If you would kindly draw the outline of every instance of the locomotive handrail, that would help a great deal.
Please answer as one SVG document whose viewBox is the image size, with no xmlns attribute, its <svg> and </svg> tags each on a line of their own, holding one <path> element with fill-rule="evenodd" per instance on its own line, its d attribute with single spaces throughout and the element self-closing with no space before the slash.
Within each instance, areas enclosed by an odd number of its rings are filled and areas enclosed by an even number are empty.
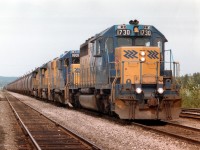
<svg viewBox="0 0 200 150">
<path fill-rule="evenodd" d="M 169 64 L 173 64 L 173 69 L 170 67 L 173 72 L 173 77 L 175 78 L 180 76 L 180 63 L 178 62 L 172 61 L 174 62 L 165 61 L 161 61 L 161 63 Z M 165 70 L 167 70 L 166 68 Z"/>
</svg>

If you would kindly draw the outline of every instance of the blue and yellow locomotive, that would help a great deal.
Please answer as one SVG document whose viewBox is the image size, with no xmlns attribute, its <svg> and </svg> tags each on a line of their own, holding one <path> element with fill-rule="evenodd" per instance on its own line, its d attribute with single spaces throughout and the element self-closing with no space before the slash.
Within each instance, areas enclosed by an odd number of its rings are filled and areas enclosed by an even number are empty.
<svg viewBox="0 0 200 150">
<path fill-rule="evenodd" d="M 181 100 L 179 96 L 178 89 L 174 76 L 178 66 L 178 63 L 173 62 L 174 70 L 165 70 L 165 43 L 167 40 L 162 33 L 159 32 L 154 26 L 146 25 L 139 25 L 137 20 L 128 22 L 131 24 L 115 25 L 92 37 L 80 46 L 80 76 L 79 91 L 74 95 L 75 102 L 83 107 L 99 111 L 105 113 L 115 113 L 122 119 L 166 119 L 177 118 L 180 112 Z"/>
<path fill-rule="evenodd" d="M 107 114 L 114 114 L 123 119 L 173 119 L 179 116 L 181 104 L 181 99 L 179 96 L 179 88 L 176 82 L 176 76 L 178 73 L 179 64 L 175 62 L 167 62 L 165 55 L 165 43 L 167 40 L 164 35 L 153 26 L 149 25 L 140 25 L 137 20 L 130 20 L 129 24 L 115 25 L 88 39 L 81 45 L 80 50 L 73 50 L 66 52 L 62 55 L 36 69 L 32 72 L 22 77 L 6 86 L 7 89 L 13 91 L 23 93 L 50 100 L 57 101 L 64 104 L 67 104 L 72 107 L 81 107 L 98 111 Z M 171 69 L 164 69 L 169 65 Z"/>
</svg>

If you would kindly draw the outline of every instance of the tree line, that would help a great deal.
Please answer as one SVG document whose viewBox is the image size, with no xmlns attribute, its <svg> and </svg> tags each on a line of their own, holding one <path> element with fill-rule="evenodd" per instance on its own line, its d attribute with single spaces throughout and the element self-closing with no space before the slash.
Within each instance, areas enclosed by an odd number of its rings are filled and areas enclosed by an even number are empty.
<svg viewBox="0 0 200 150">
<path fill-rule="evenodd" d="M 187 74 L 178 78 L 178 82 L 181 87 L 180 92 L 180 94 L 182 98 L 182 107 L 187 108 L 200 108 L 200 73 L 196 73 L 189 75 Z"/>
<path fill-rule="evenodd" d="M 6 77 L 0 76 L 0 89 L 1 89 L 6 85 L 11 82 L 17 79 L 17 77 Z"/>
</svg>

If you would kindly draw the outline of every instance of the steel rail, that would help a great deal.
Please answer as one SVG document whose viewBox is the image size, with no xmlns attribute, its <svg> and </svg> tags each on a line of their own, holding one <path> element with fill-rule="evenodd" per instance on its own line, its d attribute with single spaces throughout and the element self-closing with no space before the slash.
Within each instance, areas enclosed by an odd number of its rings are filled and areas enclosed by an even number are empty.
<svg viewBox="0 0 200 150">
<path fill-rule="evenodd" d="M 200 145 L 200 138 L 199 140 L 197 139 L 188 138 L 190 137 L 187 135 L 185 136 L 174 133 L 173 132 L 160 129 L 158 128 L 160 127 L 153 126 L 149 126 L 139 123 L 137 123 L 133 122 L 132 124 L 136 126 L 140 127 L 147 130 L 163 134 L 164 135 L 169 135 L 169 136 L 184 140 L 188 142 L 192 142 L 191 143 Z M 179 124 L 174 123 L 170 122 L 166 122 L 164 121 L 163 122 L 167 124 L 165 125 L 169 125 L 179 127 L 186 130 L 191 130 L 195 132 L 195 131 L 200 133 L 200 129 L 190 127 L 181 125 Z"/>
<path fill-rule="evenodd" d="M 72 129 L 67 128 L 60 124 L 55 121 L 54 119 L 50 118 L 43 114 L 39 111 L 34 108 L 28 104 L 27 104 L 18 98 L 10 94 L 10 95 L 14 97 L 22 103 L 29 107 L 38 113 L 42 116 L 54 123 L 57 127 L 58 126 L 65 131 L 68 132 L 75 137 L 81 141 L 88 145 L 94 150 L 98 150 L 102 149 L 100 148 L 96 145 L 93 143 L 92 143 L 87 139 L 83 137 L 74 131 L 70 130 Z"/>
<path fill-rule="evenodd" d="M 186 118 L 196 119 L 199 120 L 200 118 L 200 109 L 196 108 L 182 108 L 182 110 L 179 116 L 179 117 Z"/>
<path fill-rule="evenodd" d="M 4 97 L 7 99 L 7 100 L 12 110 L 19 121 L 25 131 L 26 131 L 32 142 L 37 149 L 37 150 L 41 150 L 41 148 L 36 141 L 26 126 L 23 122 L 22 120 L 12 105 L 9 100 L 7 96 Z"/>
<path fill-rule="evenodd" d="M 72 129 L 67 128 L 62 125 L 57 123 L 54 119 L 50 118 L 49 118 L 45 115 L 40 112 L 28 104 L 25 103 L 17 98 L 17 99 L 23 103 L 37 112 L 42 116 L 44 116 L 46 118 L 51 121 L 58 126 L 71 134 L 77 138 L 91 146 L 94 150 L 98 150 L 102 149 L 100 148 L 96 145 L 92 143 L 87 139 L 83 137 L 74 131 L 70 130 Z"/>
<path fill-rule="evenodd" d="M 200 109 L 198 108 L 182 108 L 181 111 L 184 112 L 184 111 L 186 112 L 190 111 L 188 112 L 200 112 Z"/>
</svg>

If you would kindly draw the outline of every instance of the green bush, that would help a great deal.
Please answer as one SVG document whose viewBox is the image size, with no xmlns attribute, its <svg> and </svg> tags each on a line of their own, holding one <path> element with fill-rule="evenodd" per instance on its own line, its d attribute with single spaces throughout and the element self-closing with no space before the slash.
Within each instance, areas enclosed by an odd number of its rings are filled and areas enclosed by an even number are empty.
<svg viewBox="0 0 200 150">
<path fill-rule="evenodd" d="M 180 96 L 181 94 L 182 100 L 182 107 L 185 108 L 200 108 L 200 73 L 194 73 L 194 74 L 190 76 L 186 75 L 181 77 L 179 80 L 179 81 L 181 85 Z"/>
</svg>

